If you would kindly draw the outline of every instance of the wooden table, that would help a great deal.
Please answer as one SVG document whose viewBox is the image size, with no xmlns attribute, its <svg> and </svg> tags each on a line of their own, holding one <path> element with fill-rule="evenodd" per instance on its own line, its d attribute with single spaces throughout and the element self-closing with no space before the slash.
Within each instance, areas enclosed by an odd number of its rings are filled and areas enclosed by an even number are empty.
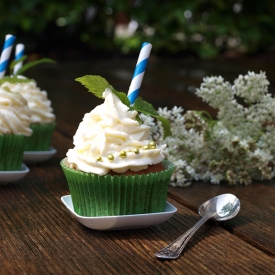
<svg viewBox="0 0 275 275">
<path fill-rule="evenodd" d="M 118 90 L 127 91 L 136 60 L 95 60 L 90 62 L 66 63 L 38 67 L 29 71 L 29 76 L 37 80 L 39 86 L 47 90 L 57 117 L 57 126 L 53 135 L 52 146 L 58 151 L 50 160 L 34 165 L 29 165 L 30 171 L 23 179 L 11 184 L 0 186 L 0 219 L 1 223 L 0 238 L 0 274 L 156 274 L 275 274 L 275 181 L 255 182 L 249 186 L 229 186 L 225 183 L 218 185 L 213 185 L 209 183 L 197 182 L 186 188 L 170 187 L 167 200 L 177 208 L 176 214 L 164 223 L 147 228 L 112 231 L 98 231 L 84 227 L 71 216 L 60 200 L 62 196 L 69 194 L 67 183 L 59 164 L 72 144 L 72 138 L 84 114 L 101 102 L 73 79 L 86 74 L 98 74 L 104 76 Z M 191 60 L 161 60 L 151 57 L 141 91 L 143 97 L 158 107 L 180 105 L 187 109 L 200 109 L 207 106 L 197 99 L 192 90 L 200 84 L 203 76 L 211 74 L 216 75 L 220 74 L 231 81 L 240 73 L 244 73 L 248 70 L 266 70 L 273 91 L 274 72 L 270 62 L 263 60 L 241 62 L 233 61 L 206 62 L 198 63 Z M 233 220 L 217 224 L 209 221 L 198 231 L 187 245 L 182 255 L 178 260 L 164 261 L 155 258 L 154 253 L 168 244 L 191 227 L 199 218 L 197 209 L 201 203 L 212 197 L 224 193 L 233 193 L 241 200 L 241 212 Z"/>
</svg>

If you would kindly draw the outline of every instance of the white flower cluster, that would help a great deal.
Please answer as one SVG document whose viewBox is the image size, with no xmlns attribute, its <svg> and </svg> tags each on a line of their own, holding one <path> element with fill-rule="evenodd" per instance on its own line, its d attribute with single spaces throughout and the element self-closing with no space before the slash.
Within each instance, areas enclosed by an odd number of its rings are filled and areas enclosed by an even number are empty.
<svg viewBox="0 0 275 275">
<path fill-rule="evenodd" d="M 240 75 L 232 85 L 221 77 L 205 77 L 201 86 L 195 93 L 214 108 L 218 109 L 217 118 L 213 120 L 207 112 L 189 111 L 185 113 L 181 107 L 175 107 L 170 110 L 166 108 L 159 108 L 158 113 L 169 120 L 171 125 L 172 136 L 168 137 L 164 140 L 161 124 L 150 117 L 141 115 L 141 119 L 148 125 L 152 127 L 152 138 L 161 143 L 166 143 L 170 161 L 174 162 L 175 168 L 172 178 L 171 185 L 176 186 L 189 186 L 193 180 L 209 181 L 215 184 L 226 181 L 230 184 L 242 183 L 249 184 L 254 180 L 272 179 L 275 175 L 275 100 L 268 92 L 269 83 L 264 72 L 257 73 L 249 72 L 244 76 Z"/>
</svg>

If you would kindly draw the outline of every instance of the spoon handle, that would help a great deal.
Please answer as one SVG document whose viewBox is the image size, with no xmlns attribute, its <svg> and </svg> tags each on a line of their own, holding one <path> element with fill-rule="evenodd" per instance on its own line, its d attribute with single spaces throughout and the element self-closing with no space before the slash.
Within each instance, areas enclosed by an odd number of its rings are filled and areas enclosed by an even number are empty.
<svg viewBox="0 0 275 275">
<path fill-rule="evenodd" d="M 209 219 L 214 216 L 214 214 L 212 215 L 206 215 L 204 216 L 192 227 L 178 238 L 170 244 L 157 252 L 155 254 L 156 257 L 162 259 L 177 259 L 181 254 L 183 250 L 187 243 L 198 229 Z"/>
</svg>

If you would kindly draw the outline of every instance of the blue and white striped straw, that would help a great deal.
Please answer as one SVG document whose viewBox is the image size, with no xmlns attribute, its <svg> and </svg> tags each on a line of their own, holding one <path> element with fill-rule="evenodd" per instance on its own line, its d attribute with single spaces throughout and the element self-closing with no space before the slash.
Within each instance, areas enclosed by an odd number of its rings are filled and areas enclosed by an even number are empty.
<svg viewBox="0 0 275 275">
<path fill-rule="evenodd" d="M 14 41 L 16 37 L 12 35 L 8 34 L 9 35 L 6 35 L 4 44 L 0 59 L 0 78 L 3 78 L 5 74 L 6 69 L 8 65 L 9 60 L 13 45 Z"/>
<path fill-rule="evenodd" d="M 148 42 L 144 42 L 142 45 L 141 49 L 136 66 L 129 89 L 128 94 L 128 98 L 131 104 L 133 104 L 138 96 L 141 85 L 146 68 L 151 50 L 152 49 L 152 45 Z"/>
<path fill-rule="evenodd" d="M 24 44 L 19 43 L 19 44 L 16 45 L 15 52 L 15 60 L 17 60 L 21 58 L 24 54 L 24 50 L 25 48 Z M 14 69 L 13 74 L 15 75 L 17 72 L 22 66 L 23 62 L 22 61 L 18 63 L 14 66 Z"/>
</svg>

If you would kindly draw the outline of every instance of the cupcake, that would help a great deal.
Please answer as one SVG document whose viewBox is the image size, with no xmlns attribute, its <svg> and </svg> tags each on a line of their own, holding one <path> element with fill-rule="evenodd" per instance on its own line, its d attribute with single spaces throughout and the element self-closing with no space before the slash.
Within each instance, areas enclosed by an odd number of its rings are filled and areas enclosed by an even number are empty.
<svg viewBox="0 0 275 275">
<path fill-rule="evenodd" d="M 27 139 L 31 136 L 32 132 L 30 128 L 31 118 L 31 112 L 28 107 L 27 102 L 20 94 L 16 94 L 11 92 L 8 88 L 0 87 L 0 171 L 19 171 L 21 168 L 23 156 Z"/>
<path fill-rule="evenodd" d="M 75 212 L 82 216 L 106 216 L 151 213 L 164 211 L 168 187 L 174 166 L 166 160 L 165 145 L 158 145 L 153 141 L 149 139 L 149 133 L 150 127 L 140 123 L 137 112 L 130 104 L 125 94 L 116 92 L 104 79 L 94 76 L 87 76 L 90 82 L 86 84 L 87 77 L 77 79 L 92 91 L 96 95 L 104 99 L 104 103 L 96 107 L 89 113 L 85 114 L 73 138 L 74 148 L 68 150 L 67 157 L 60 162 L 68 183 Z"/>
<path fill-rule="evenodd" d="M 2 84 L 2 87 L 8 87 L 12 92 L 21 94 L 28 102 L 28 106 L 31 112 L 31 124 L 30 126 L 33 131 L 33 133 L 27 141 L 25 151 L 47 151 L 50 149 L 50 145 L 53 132 L 55 125 L 55 116 L 53 113 L 53 109 L 51 106 L 51 102 L 48 98 L 46 91 L 41 91 L 34 80 L 29 80 L 21 76 L 17 76 L 9 79 L 11 81 L 7 81 Z M 18 81 L 24 79 L 27 81 L 25 82 Z"/>
</svg>

